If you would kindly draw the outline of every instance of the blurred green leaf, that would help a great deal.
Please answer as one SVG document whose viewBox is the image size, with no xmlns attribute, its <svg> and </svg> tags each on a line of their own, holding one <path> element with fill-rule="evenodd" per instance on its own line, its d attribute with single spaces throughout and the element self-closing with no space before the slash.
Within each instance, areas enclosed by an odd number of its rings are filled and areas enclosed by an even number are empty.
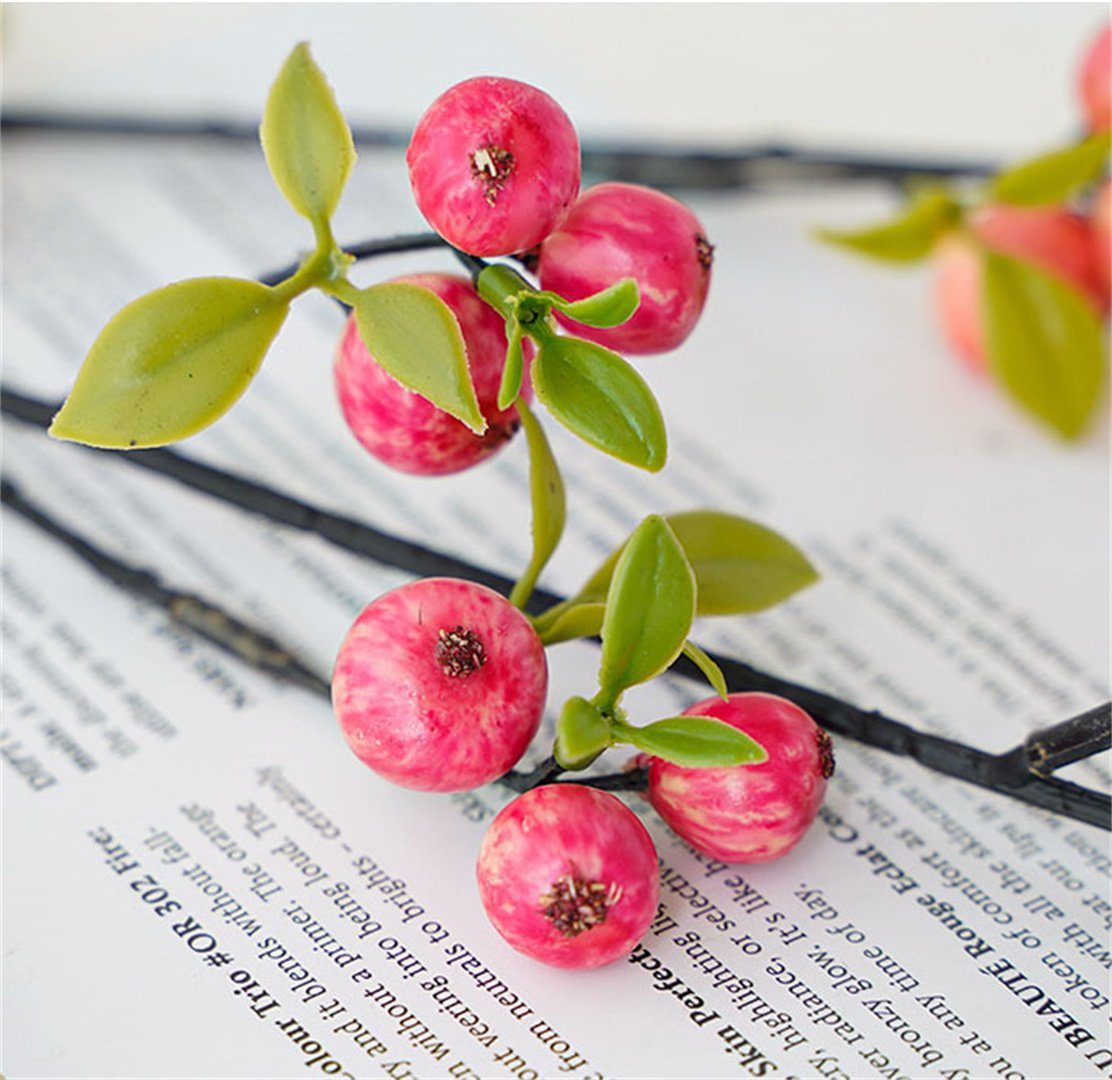
<svg viewBox="0 0 1112 1080">
<path fill-rule="evenodd" d="M 479 407 L 468 366 L 466 348 L 458 322 L 449 307 L 429 288 L 402 282 L 389 282 L 360 290 L 354 299 L 356 321 L 361 337 L 377 363 L 399 382 L 462 422 L 477 434 L 484 434 L 487 425 Z"/>
<path fill-rule="evenodd" d="M 632 534 L 617 563 L 608 591 L 603 625 L 599 683 L 604 700 L 615 701 L 624 690 L 653 677 L 670 666 L 683 648 L 695 614 L 695 576 L 685 554 L 663 517 L 650 514 Z"/>
<path fill-rule="evenodd" d="M 291 52 L 271 88 L 260 129 L 260 137 L 268 165 L 277 185 L 294 209 L 315 223 L 327 221 L 335 210 L 356 157 L 350 129 L 323 74 L 310 55 L 307 43 L 301 43 Z"/>
<path fill-rule="evenodd" d="M 1085 187 L 1098 180 L 1107 166 L 1112 136 L 1112 132 L 1106 131 L 1091 135 L 1079 143 L 1026 161 L 1003 172 L 996 177 L 991 187 L 992 197 L 999 201 L 1019 205 L 1048 205 L 1066 202 Z"/>
<path fill-rule="evenodd" d="M 743 732 L 722 721 L 707 717 L 677 716 L 658 721 L 641 728 L 619 722 L 614 724 L 614 740 L 632 745 L 644 752 L 685 767 L 726 767 L 761 763 L 767 760 L 767 753 L 761 745 Z"/>
<path fill-rule="evenodd" d="M 148 293 L 124 307 L 100 332 L 79 372 L 73 389 L 49 430 L 53 436 L 95 446 L 126 449 L 160 446 L 188 437 L 213 423 L 239 398 L 253 378 L 288 312 L 288 303 L 269 288 L 253 281 L 215 277 L 186 280 Z"/>
<path fill-rule="evenodd" d="M 572 697 L 565 702 L 557 722 L 554 755 L 558 764 L 565 769 L 581 769 L 587 766 L 611 744 L 611 725 L 595 705 L 580 697 Z"/>
<path fill-rule="evenodd" d="M 985 254 L 984 295 L 987 348 L 991 369 L 1008 392 L 1023 408 L 1069 440 L 1079 436 L 1094 413 L 1103 381 L 1105 362 L 1101 322 L 1090 304 L 1078 291 L 1043 270 L 1006 256 L 991 252 Z"/>
<path fill-rule="evenodd" d="M 697 614 L 705 616 L 760 612 L 781 602 L 819 578 L 816 570 L 799 549 L 775 531 L 746 518 L 717 511 L 693 511 L 669 515 L 666 519 L 683 548 L 695 572 L 697 584 Z M 575 598 L 579 602 L 599 601 L 606 596 L 614 567 L 621 553 L 619 547 L 596 571 Z"/>
<path fill-rule="evenodd" d="M 540 342 L 538 354 L 533 364 L 533 382 L 537 397 L 560 423 L 593 446 L 625 462 L 650 471 L 657 471 L 664 466 L 667 452 L 666 433 L 660 409 L 650 389 L 638 373 L 617 354 L 596 344 L 574 337 L 547 335 Z"/>
<path fill-rule="evenodd" d="M 948 193 L 941 188 L 926 188 L 917 193 L 910 201 L 901 215 L 887 222 L 861 230 L 845 231 L 822 229 L 816 231 L 817 238 L 878 260 L 903 263 L 918 261 L 926 257 L 932 250 L 936 241 L 960 220 L 961 210 Z"/>
</svg>

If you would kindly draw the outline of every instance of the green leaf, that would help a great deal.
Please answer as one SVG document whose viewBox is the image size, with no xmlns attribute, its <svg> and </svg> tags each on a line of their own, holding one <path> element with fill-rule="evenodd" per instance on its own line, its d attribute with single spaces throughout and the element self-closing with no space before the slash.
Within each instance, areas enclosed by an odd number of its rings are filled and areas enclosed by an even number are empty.
<svg viewBox="0 0 1112 1080">
<path fill-rule="evenodd" d="M 708 717 L 678 716 L 658 721 L 641 728 L 619 722 L 614 725 L 614 740 L 630 744 L 644 752 L 686 767 L 723 767 L 760 764 L 767 760 L 767 753 L 761 745 L 743 732 L 722 721 Z"/>
<path fill-rule="evenodd" d="M 604 701 L 615 701 L 626 688 L 650 679 L 670 666 L 681 651 L 694 619 L 696 604 L 696 585 L 694 573 L 681 547 L 663 517 L 651 514 L 637 527 L 617 562 L 608 592 L 603 623 L 599 683 Z"/>
<path fill-rule="evenodd" d="M 488 426 L 480 410 L 469 372 L 466 349 L 458 321 L 445 303 L 428 288 L 403 282 L 389 282 L 360 290 L 354 301 L 357 324 L 361 337 L 379 365 L 401 383 L 462 422 L 477 434 L 483 434 Z"/>
<path fill-rule="evenodd" d="M 775 531 L 746 518 L 717 511 L 692 511 L 671 515 L 666 519 L 683 548 L 695 572 L 697 584 L 697 614 L 704 616 L 751 613 L 762 611 L 781 602 L 819 578 L 816 570 L 799 549 Z M 576 597 L 576 601 L 597 602 L 606 596 L 613 570 L 623 549 L 617 549 L 598 569 Z"/>
<path fill-rule="evenodd" d="M 217 277 L 186 280 L 148 293 L 124 307 L 101 331 L 84 362 L 70 394 L 49 430 L 53 436 L 94 446 L 125 449 L 160 446 L 194 435 L 224 414 L 246 389 L 288 313 L 288 303 L 268 287 L 252 281 Z"/>
<path fill-rule="evenodd" d="M 666 464 L 667 440 L 661 411 L 650 389 L 638 373 L 617 354 L 594 343 L 573 337 L 549 335 L 542 339 L 531 373 L 537 397 L 560 423 L 593 446 L 625 462 L 650 471 L 658 471 Z"/>
<path fill-rule="evenodd" d="M 566 515 L 565 489 L 561 475 L 543 430 L 525 401 L 521 399 L 518 403 L 518 411 L 526 436 L 530 460 L 530 490 L 531 494 L 533 553 L 526 571 L 511 593 L 510 602 L 522 607 L 532 590 L 541 571 L 558 545 L 565 525 Z"/>
<path fill-rule="evenodd" d="M 682 651 L 699 669 L 719 696 L 725 700 L 728 696 L 728 689 L 724 674 L 714 660 L 693 641 L 687 640 L 684 645 Z"/>
<path fill-rule="evenodd" d="M 1026 410 L 1066 438 L 1077 438 L 1092 416 L 1100 394 L 1104 368 L 1104 351 L 1100 320 L 1089 303 L 1078 291 L 1038 268 L 991 251 L 985 255 L 984 296 L 987 348 L 991 369 L 1012 397 Z"/>
<path fill-rule="evenodd" d="M 917 261 L 927 256 L 940 236 L 959 221 L 961 210 L 946 191 L 938 188 L 927 188 L 913 197 L 902 214 L 891 221 L 861 230 L 847 231 L 821 229 L 816 232 L 817 238 L 878 260 L 903 263 Z"/>
<path fill-rule="evenodd" d="M 509 318 L 507 322 L 507 349 L 497 401 L 498 408 L 502 410 L 509 408 L 517 398 L 521 388 L 523 377 L 524 361 L 522 328 L 515 318 Z"/>
<path fill-rule="evenodd" d="M 1085 187 L 1099 179 L 1107 165 L 1109 150 L 1112 145 L 1112 132 L 1104 131 L 1090 136 L 1077 144 L 1045 154 L 1006 170 L 996 177 L 991 187 L 992 198 L 1004 202 L 1019 205 L 1047 205 L 1065 202 Z"/>
<path fill-rule="evenodd" d="M 601 753 L 610 746 L 612 735 L 609 722 L 594 704 L 580 697 L 572 697 L 566 701 L 557 722 L 554 755 L 558 764 L 565 769 L 584 769 Z"/>
<path fill-rule="evenodd" d="M 596 328 L 611 328 L 622 324 L 629 320 L 638 308 L 640 301 L 639 289 L 635 278 L 625 278 L 604 290 L 577 301 L 568 301 L 554 293 L 544 292 L 540 294 L 551 301 L 552 306 L 574 321 Z"/>
<path fill-rule="evenodd" d="M 284 64 L 270 90 L 260 130 L 260 137 L 268 165 L 278 187 L 295 210 L 315 223 L 327 221 L 335 210 L 356 157 L 350 129 L 323 74 L 312 58 L 307 43 L 300 43 L 293 51 Z"/>
<path fill-rule="evenodd" d="M 596 636 L 600 634 L 605 613 L 605 604 L 601 602 L 572 605 L 561 611 L 550 621 L 542 619 L 538 621 L 538 633 L 545 646 L 579 638 Z"/>
</svg>

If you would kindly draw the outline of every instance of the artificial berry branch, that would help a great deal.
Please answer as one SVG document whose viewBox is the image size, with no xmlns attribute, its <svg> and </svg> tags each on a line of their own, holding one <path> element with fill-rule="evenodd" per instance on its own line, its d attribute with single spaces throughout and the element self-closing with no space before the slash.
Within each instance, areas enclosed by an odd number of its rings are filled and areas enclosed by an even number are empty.
<svg viewBox="0 0 1112 1080">
<path fill-rule="evenodd" d="M 297 298 L 314 288 L 351 308 L 333 370 L 341 409 L 356 438 L 382 463 L 413 473 L 446 474 L 477 464 L 526 429 L 534 550 L 510 598 L 468 579 L 425 576 L 369 602 L 341 644 L 330 685 L 334 710 L 351 751 L 381 777 L 420 791 L 460 791 L 502 779 L 525 790 L 493 822 L 479 858 L 480 892 L 491 920 L 513 947 L 558 966 L 590 967 L 624 955 L 649 926 L 658 895 L 653 844 L 635 816 L 609 793 L 560 779 L 620 743 L 642 752 L 631 773 L 604 780 L 615 791 L 642 787 L 667 823 L 703 853 L 730 861 L 765 861 L 794 847 L 814 819 L 834 763 L 828 737 L 800 707 L 766 694 L 727 695 L 721 668 L 689 640 L 695 615 L 734 614 L 766 609 L 816 580 L 811 563 L 788 541 L 755 522 L 714 511 L 647 517 L 571 599 L 534 618 L 525 613 L 540 574 L 561 540 L 566 514 L 564 483 L 531 400 L 588 445 L 628 465 L 654 473 L 666 464 L 667 440 L 662 412 L 646 380 L 623 355 L 670 351 L 692 331 L 706 299 L 714 250 L 694 214 L 670 197 L 633 185 L 603 184 L 580 195 L 580 145 L 571 121 L 553 99 L 533 86 L 507 79 L 472 78 L 442 93 L 419 120 L 406 154 L 414 200 L 469 274 L 467 279 L 425 273 L 359 288 L 347 276 L 355 257 L 337 245 L 330 223 L 356 160 L 352 135 L 324 76 L 303 44 L 293 50 L 271 88 L 259 133 L 267 164 L 286 201 L 311 225 L 316 247 L 284 276 L 257 281 L 206 277 L 169 286 L 128 304 L 101 332 L 51 430 L 56 436 L 118 449 L 162 445 L 192 434 L 218 419 L 244 392 Z M 514 771 L 537 735 L 548 694 L 547 644 L 597 634 L 602 644 L 595 696 L 571 696 L 559 711 L 553 756 L 526 775 Z M 628 690 L 660 676 L 684 657 L 719 691 L 683 715 L 634 725 L 620 703 Z M 362 247 L 366 257 L 438 242 L 397 238 Z M 535 265 L 539 289 L 505 261 L 524 251 Z"/>
</svg>

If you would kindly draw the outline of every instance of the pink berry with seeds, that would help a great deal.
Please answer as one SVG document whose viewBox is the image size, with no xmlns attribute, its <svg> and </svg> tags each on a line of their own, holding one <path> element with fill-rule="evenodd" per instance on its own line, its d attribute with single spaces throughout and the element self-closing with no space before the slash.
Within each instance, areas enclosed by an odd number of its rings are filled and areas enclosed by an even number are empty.
<svg viewBox="0 0 1112 1080">
<path fill-rule="evenodd" d="M 542 644 L 526 617 L 499 594 L 481 585 L 459 579 L 429 578 L 406 584 L 378 598 L 363 610 L 341 645 L 332 680 L 332 702 L 345 737 L 355 754 L 379 775 L 402 786 L 427 791 L 462 791 L 488 783 L 512 768 L 526 750 L 540 723 L 547 689 L 547 666 Z"/>
<path fill-rule="evenodd" d="M 582 299 L 630 276 L 638 281 L 641 306 L 625 324 L 609 329 L 590 328 L 557 315 L 572 332 L 620 352 L 633 354 L 656 353 L 675 349 L 690 335 L 703 309 L 711 276 L 713 249 L 698 218 L 683 204 L 661 192 L 633 184 L 613 182 L 593 186 L 581 196 L 562 225 L 541 246 L 538 270 L 543 288 L 572 301 Z"/>
<path fill-rule="evenodd" d="M 580 190 L 580 155 L 578 139 L 570 119 L 550 96 L 533 86 L 506 78 L 476 77 L 457 84 L 437 98 L 419 120 L 406 153 L 411 185 L 419 209 L 433 228 L 453 246 L 476 256 L 496 256 L 524 251 L 541 242 L 563 220 Z"/>
<path fill-rule="evenodd" d="M 506 349 L 504 320 L 480 298 L 469 282 L 459 276 L 429 273 L 397 279 L 430 289 L 448 305 L 459 323 L 468 354 L 468 365 L 480 407 L 489 427 L 481 436 L 418 394 L 401 385 L 375 361 L 360 336 L 353 316 L 348 320 L 337 350 L 334 368 L 335 387 L 345 420 L 362 445 L 375 457 L 398 470 L 423 475 L 443 475 L 463 470 L 490 457 L 509 441 L 521 425 L 516 409 L 498 410 L 497 396 Z M 530 390 L 527 379 L 522 391 L 528 401 Z M 531 343 L 525 343 L 527 359 L 531 353 Z"/>
<path fill-rule="evenodd" d="M 686 714 L 717 718 L 748 734 L 765 748 L 769 758 L 759 765 L 701 768 L 686 768 L 654 757 L 649 759 L 649 796 L 653 805 L 672 829 L 703 854 L 726 863 L 765 862 L 782 856 L 799 842 L 816 816 L 834 768 L 832 740 L 801 708 L 782 698 L 765 693 L 735 693 L 727 699 L 710 698 L 686 710 Z"/>
<path fill-rule="evenodd" d="M 659 897 L 658 858 L 650 836 L 638 818 L 614 795 L 585 786 L 572 784 L 555 784 L 529 790 L 504 807 L 492 822 L 481 847 L 477 869 L 480 897 L 495 930 L 516 950 L 545 963 L 562 968 L 590 968 L 607 964 L 630 953 L 654 919 Z"/>
</svg>

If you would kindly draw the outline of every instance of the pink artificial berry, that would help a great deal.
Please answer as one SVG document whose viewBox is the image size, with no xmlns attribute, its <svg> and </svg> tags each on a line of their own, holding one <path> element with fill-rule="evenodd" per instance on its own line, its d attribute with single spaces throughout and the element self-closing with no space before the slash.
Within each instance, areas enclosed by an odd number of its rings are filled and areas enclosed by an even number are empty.
<svg viewBox="0 0 1112 1080">
<path fill-rule="evenodd" d="M 526 617 L 495 591 L 469 581 L 429 577 L 395 588 L 368 605 L 353 624 L 340 648 L 332 680 L 332 705 L 354 754 L 378 774 L 402 786 L 426 791 L 461 791 L 488 783 L 512 768 L 528 746 L 541 721 L 547 686 L 547 666 L 542 644 Z"/>
<path fill-rule="evenodd" d="M 658 191 L 633 184 L 613 182 L 593 186 L 581 196 L 560 228 L 541 244 L 538 269 L 542 286 L 573 302 L 600 291 L 626 277 L 636 278 L 640 289 L 640 307 L 626 323 L 610 329 L 585 327 L 557 315 L 574 333 L 621 352 L 635 354 L 664 352 L 676 348 L 691 334 L 703 308 L 711 276 L 713 250 L 697 217 L 680 202 Z"/>
<path fill-rule="evenodd" d="M 580 191 L 580 155 L 577 135 L 569 118 L 550 96 L 531 85 L 506 78 L 476 77 L 453 86 L 432 103 L 418 122 L 406 154 L 415 202 L 432 227 L 453 246 L 477 256 L 496 256 L 524 251 L 541 242 L 563 219 Z"/>
<path fill-rule="evenodd" d="M 334 380 L 341 408 L 349 427 L 367 450 L 384 463 L 402 471 L 425 475 L 442 475 L 465 469 L 491 456 L 513 436 L 520 424 L 516 409 L 498 410 L 497 396 L 506 349 L 504 320 L 480 298 L 471 284 L 461 277 L 429 273 L 397 279 L 430 289 L 446 303 L 458 320 L 467 350 L 469 368 L 481 411 L 488 422 L 488 430 L 481 436 L 416 393 L 405 388 L 377 364 L 360 337 L 354 316 L 349 318 L 337 350 L 334 367 Z M 527 379 L 522 393 L 531 393 Z M 525 343 L 527 358 L 532 344 Z"/>
<path fill-rule="evenodd" d="M 1112 25 L 1106 25 L 1086 50 L 1078 70 L 1077 87 L 1088 129 L 1093 133 L 1108 130 L 1112 125 Z"/>
<path fill-rule="evenodd" d="M 495 929 L 515 949 L 542 962 L 562 968 L 590 968 L 604 965 L 630 953 L 655 916 L 659 895 L 658 858 L 650 836 L 636 816 L 613 794 L 574 784 L 557 784 L 531 789 L 503 808 L 493 821 L 482 843 L 477 868 L 480 898 Z"/>
<path fill-rule="evenodd" d="M 765 693 L 735 693 L 727 699 L 710 698 L 686 710 L 686 714 L 718 718 L 749 735 L 764 747 L 769 757 L 762 764 L 727 767 L 688 768 L 654 757 L 649 760 L 649 796 L 654 807 L 674 830 L 700 852 L 723 862 L 765 862 L 782 856 L 798 843 L 816 816 L 835 765 L 831 739 L 801 708 L 782 698 Z"/>
</svg>

